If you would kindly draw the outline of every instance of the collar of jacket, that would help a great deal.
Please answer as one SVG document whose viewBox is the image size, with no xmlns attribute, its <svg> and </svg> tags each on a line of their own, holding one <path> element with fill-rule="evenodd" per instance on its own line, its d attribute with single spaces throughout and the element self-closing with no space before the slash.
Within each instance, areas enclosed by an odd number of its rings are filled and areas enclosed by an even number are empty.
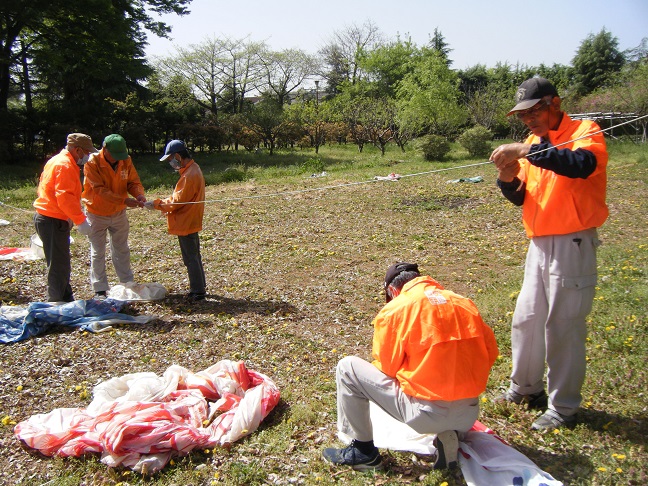
<svg viewBox="0 0 648 486">
<path fill-rule="evenodd" d="M 422 284 L 428 284 L 433 286 L 441 290 L 444 290 L 444 287 L 436 280 L 429 276 L 420 276 L 406 283 L 403 287 L 401 294 L 409 291 L 417 285 Z"/>
</svg>

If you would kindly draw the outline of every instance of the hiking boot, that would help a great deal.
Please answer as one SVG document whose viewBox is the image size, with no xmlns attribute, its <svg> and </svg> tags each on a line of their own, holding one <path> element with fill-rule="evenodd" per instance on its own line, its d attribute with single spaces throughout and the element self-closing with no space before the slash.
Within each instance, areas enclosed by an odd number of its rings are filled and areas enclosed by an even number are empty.
<svg viewBox="0 0 648 486">
<path fill-rule="evenodd" d="M 452 430 L 439 433 L 433 440 L 433 444 L 437 451 L 437 456 L 432 469 L 452 469 L 457 466 L 458 446 L 458 436 L 456 432 Z"/>
<path fill-rule="evenodd" d="M 521 394 L 510 389 L 508 389 L 505 393 L 499 396 L 495 400 L 496 403 L 501 402 L 507 402 L 519 405 L 526 404 L 528 409 L 532 410 L 534 409 L 543 410 L 547 409 L 548 401 L 548 397 L 545 391 L 543 390 L 537 393 L 526 395 Z"/>
<path fill-rule="evenodd" d="M 100 300 L 102 301 L 106 299 L 107 297 L 107 292 L 105 291 L 97 291 L 96 293 L 95 291 L 94 298 L 96 300 Z"/>
<path fill-rule="evenodd" d="M 562 428 L 573 428 L 576 424 L 576 415 L 567 416 L 551 409 L 547 409 L 532 425 L 532 429 L 542 431 L 552 430 Z"/>
<path fill-rule="evenodd" d="M 326 461 L 336 465 L 348 465 L 357 471 L 370 471 L 383 469 L 383 464 L 382 459 L 376 446 L 370 454 L 366 454 L 360 451 L 355 445 L 355 439 L 350 445 L 343 449 L 327 448 L 322 451 L 322 458 Z"/>
</svg>

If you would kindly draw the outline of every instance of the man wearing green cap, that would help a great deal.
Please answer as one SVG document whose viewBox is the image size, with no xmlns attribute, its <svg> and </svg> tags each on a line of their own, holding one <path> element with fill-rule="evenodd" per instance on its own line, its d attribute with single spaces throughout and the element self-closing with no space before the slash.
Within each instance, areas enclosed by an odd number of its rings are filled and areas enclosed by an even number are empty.
<svg viewBox="0 0 648 486">
<path fill-rule="evenodd" d="M 112 261 L 117 275 L 121 283 L 133 282 L 134 278 L 130 262 L 130 251 L 128 245 L 129 224 L 125 208 L 141 208 L 146 201 L 144 190 L 127 149 L 126 141 L 121 135 L 111 134 L 104 139 L 101 151 L 91 157 L 84 167 L 84 190 L 82 196 L 92 229 L 89 239 L 91 248 L 91 268 L 90 277 L 96 299 L 104 299 L 109 288 L 106 272 L 106 235 L 109 234 Z"/>
</svg>

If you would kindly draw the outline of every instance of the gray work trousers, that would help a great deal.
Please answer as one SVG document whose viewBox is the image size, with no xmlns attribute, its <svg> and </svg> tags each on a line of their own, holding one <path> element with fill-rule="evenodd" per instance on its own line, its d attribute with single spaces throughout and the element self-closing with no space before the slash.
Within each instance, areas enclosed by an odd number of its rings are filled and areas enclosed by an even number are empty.
<svg viewBox="0 0 648 486">
<path fill-rule="evenodd" d="M 586 368 L 586 316 L 591 312 L 597 278 L 596 249 L 600 244 L 596 228 L 564 235 L 535 237 L 531 239 L 527 255 L 523 285 L 518 298 L 513 318 L 511 340 L 513 364 L 511 379 L 511 390 L 526 395 L 542 391 L 545 361 L 547 365 L 547 387 L 549 398 L 549 408 L 568 416 L 575 414 L 581 403 L 581 389 L 584 381 Z"/>
<path fill-rule="evenodd" d="M 73 293 L 70 283 L 71 269 L 70 240 L 70 224 L 67 220 L 63 220 L 46 216 L 36 213 L 34 217 L 34 223 L 36 231 L 42 243 L 47 265 L 47 286 L 48 302 L 70 302 L 74 300 Z"/>
<path fill-rule="evenodd" d="M 90 279 L 94 292 L 107 291 L 110 287 L 106 273 L 106 239 L 108 234 L 112 260 L 115 271 L 121 283 L 133 282 L 134 278 L 130 262 L 130 250 L 128 245 L 129 223 L 126 213 L 126 209 L 109 216 L 102 216 L 88 212 L 87 217 L 92 229 L 89 237 L 91 257 Z"/>
<path fill-rule="evenodd" d="M 201 257 L 199 233 L 196 232 L 185 236 L 178 236 L 183 262 L 187 269 L 190 285 L 190 292 L 196 294 L 204 294 L 206 289 L 206 281 Z"/>
<path fill-rule="evenodd" d="M 451 401 L 428 401 L 409 396 L 403 392 L 398 381 L 382 372 L 372 364 L 355 356 L 349 356 L 341 359 L 336 368 L 338 430 L 353 439 L 364 441 L 373 440 L 373 429 L 370 417 L 370 402 L 374 402 L 379 407 L 397 420 L 405 423 L 417 432 L 423 434 L 436 434 L 449 430 L 464 432 L 469 430 L 477 419 L 479 412 L 478 398 L 474 398 Z"/>
</svg>

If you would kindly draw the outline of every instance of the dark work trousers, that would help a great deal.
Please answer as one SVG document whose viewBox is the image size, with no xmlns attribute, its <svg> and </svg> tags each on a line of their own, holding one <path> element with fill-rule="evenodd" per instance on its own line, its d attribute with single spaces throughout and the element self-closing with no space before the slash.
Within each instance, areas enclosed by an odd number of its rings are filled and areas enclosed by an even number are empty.
<svg viewBox="0 0 648 486">
<path fill-rule="evenodd" d="M 36 213 L 34 221 L 36 231 L 42 243 L 47 265 L 47 283 L 48 301 L 53 302 L 70 302 L 74 300 L 73 293 L 70 283 L 71 267 L 70 244 L 70 225 L 67 220 L 63 220 L 46 216 Z"/>
<path fill-rule="evenodd" d="M 187 267 L 190 285 L 190 292 L 194 294 L 205 294 L 206 283 L 200 250 L 200 242 L 199 235 L 197 232 L 184 236 L 178 236 L 178 240 L 180 245 L 184 265 Z"/>
</svg>

